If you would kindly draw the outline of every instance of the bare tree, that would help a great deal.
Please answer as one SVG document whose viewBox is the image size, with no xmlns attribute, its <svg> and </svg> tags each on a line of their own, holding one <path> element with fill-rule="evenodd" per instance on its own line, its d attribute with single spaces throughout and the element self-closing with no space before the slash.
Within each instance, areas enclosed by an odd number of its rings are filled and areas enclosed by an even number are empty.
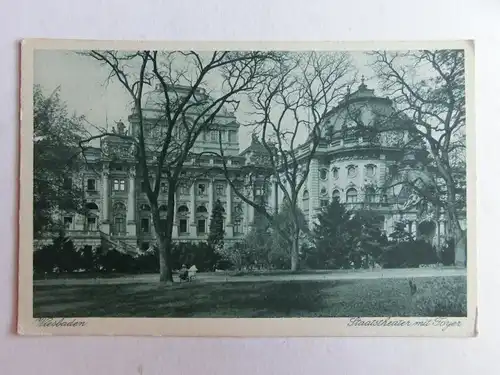
<svg viewBox="0 0 500 375">
<path fill-rule="evenodd" d="M 160 281 L 172 281 L 171 247 L 175 208 L 175 195 L 180 183 L 187 178 L 184 172 L 186 163 L 196 157 L 195 142 L 204 131 L 217 126 L 217 115 L 229 105 L 234 110 L 238 106 L 237 96 L 253 89 L 259 80 L 266 61 L 274 53 L 260 52 L 240 52 L 216 51 L 209 53 L 200 53 L 193 51 L 172 51 L 168 52 L 152 51 L 121 52 L 113 51 L 91 51 L 88 55 L 101 63 L 109 69 L 109 79 L 118 81 L 131 97 L 134 110 L 133 119 L 137 128 L 130 134 L 123 133 L 119 134 L 104 132 L 89 138 L 86 142 L 109 135 L 117 136 L 133 144 L 135 158 L 143 185 L 151 208 L 155 235 L 159 249 Z M 160 95 L 155 104 L 157 109 L 155 121 L 151 122 L 150 114 L 145 112 L 143 100 L 148 86 L 156 86 Z M 166 223 L 161 227 L 158 199 L 162 182 L 167 184 L 167 202 Z"/>
<path fill-rule="evenodd" d="M 299 262 L 299 242 L 301 226 L 301 212 L 299 202 L 299 195 L 308 180 L 310 165 L 322 140 L 321 127 L 329 111 L 345 94 L 350 84 L 351 61 L 347 53 L 338 53 L 309 52 L 288 54 L 274 63 L 266 81 L 258 85 L 248 96 L 252 107 L 251 120 L 247 125 L 253 127 L 253 140 L 260 148 L 246 166 L 241 169 L 241 179 L 235 178 L 228 171 L 221 142 L 220 152 L 224 161 L 223 165 L 226 177 L 236 195 L 244 202 L 253 207 L 257 214 L 263 215 L 285 240 L 291 250 L 291 271 L 297 270 Z M 276 214 L 278 207 L 277 202 L 269 203 L 270 186 L 275 184 L 284 197 L 283 201 L 292 217 L 292 235 Z M 307 140 L 301 143 L 302 136 L 308 136 Z"/>
<path fill-rule="evenodd" d="M 416 195 L 444 210 L 450 231 L 455 243 L 455 259 L 457 265 L 464 265 L 466 255 L 466 233 L 460 222 L 465 213 L 465 120 L 466 116 L 465 101 L 465 70 L 463 50 L 424 50 L 402 53 L 376 52 L 370 54 L 374 57 L 373 65 L 382 83 L 382 88 L 390 95 L 397 107 L 400 114 L 404 114 L 413 125 L 406 128 L 414 137 L 425 141 L 430 157 L 420 165 L 424 174 L 415 173 L 406 175 L 405 184 L 411 188 Z"/>
</svg>

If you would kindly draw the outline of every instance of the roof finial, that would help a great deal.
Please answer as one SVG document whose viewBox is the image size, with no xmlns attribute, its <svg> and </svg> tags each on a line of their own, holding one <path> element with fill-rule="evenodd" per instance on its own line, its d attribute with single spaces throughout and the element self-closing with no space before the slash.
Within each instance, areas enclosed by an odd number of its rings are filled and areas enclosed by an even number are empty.
<svg viewBox="0 0 500 375">
<path fill-rule="evenodd" d="M 361 78 L 361 85 L 364 85 L 365 83 L 365 78 L 364 73 Z"/>
</svg>

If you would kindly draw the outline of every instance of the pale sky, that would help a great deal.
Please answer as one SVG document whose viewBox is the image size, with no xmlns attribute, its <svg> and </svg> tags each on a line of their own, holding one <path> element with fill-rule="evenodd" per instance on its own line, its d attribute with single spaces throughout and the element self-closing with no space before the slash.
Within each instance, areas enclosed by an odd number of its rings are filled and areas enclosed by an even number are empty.
<svg viewBox="0 0 500 375">
<path fill-rule="evenodd" d="M 106 88 L 105 83 L 109 72 L 108 69 L 89 57 L 78 55 L 74 51 L 51 50 L 39 50 L 35 52 L 34 71 L 34 83 L 42 86 L 43 90 L 48 94 L 59 86 L 61 99 L 66 102 L 69 111 L 86 117 L 89 122 L 102 128 L 106 128 L 106 117 L 110 128 L 120 119 L 128 125 L 127 119 L 131 109 L 131 98 L 118 81 L 111 81 Z M 363 52 L 351 52 L 353 61 L 359 72 L 359 78 L 363 74 L 366 78 L 365 82 L 369 88 L 375 89 L 377 94 L 377 82 L 372 77 L 374 73 L 368 65 L 369 59 Z M 240 151 L 250 144 L 250 130 L 242 127 L 240 131 Z M 237 120 L 244 121 L 242 112 L 236 112 Z"/>
</svg>

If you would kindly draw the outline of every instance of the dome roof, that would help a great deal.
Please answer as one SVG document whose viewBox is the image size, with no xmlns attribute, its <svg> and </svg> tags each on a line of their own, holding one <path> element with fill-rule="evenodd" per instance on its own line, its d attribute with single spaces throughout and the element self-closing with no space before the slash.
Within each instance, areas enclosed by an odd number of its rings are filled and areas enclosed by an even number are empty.
<svg viewBox="0 0 500 375">
<path fill-rule="evenodd" d="M 343 100 L 327 115 L 325 122 L 325 127 L 328 133 L 332 134 L 345 128 L 349 128 L 358 126 L 371 127 L 376 127 L 381 125 L 386 119 L 393 118 L 395 114 L 395 110 L 390 99 L 376 96 L 373 89 L 369 89 L 363 79 L 357 90 L 347 94 Z"/>
</svg>

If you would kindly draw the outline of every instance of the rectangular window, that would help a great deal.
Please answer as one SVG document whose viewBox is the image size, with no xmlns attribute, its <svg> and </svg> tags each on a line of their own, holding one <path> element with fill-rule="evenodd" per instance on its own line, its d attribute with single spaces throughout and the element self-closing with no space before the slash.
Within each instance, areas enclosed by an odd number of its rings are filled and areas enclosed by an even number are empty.
<svg viewBox="0 0 500 375">
<path fill-rule="evenodd" d="M 185 219 L 180 219 L 179 222 L 179 233 L 182 234 L 187 233 L 187 220 Z"/>
<path fill-rule="evenodd" d="M 180 189 L 181 195 L 189 195 L 189 190 L 188 186 L 184 185 L 181 185 Z"/>
<path fill-rule="evenodd" d="M 144 233 L 149 233 L 150 229 L 149 220 L 148 218 L 142 218 L 141 221 L 141 232 Z"/>
<path fill-rule="evenodd" d="M 199 184 L 198 187 L 198 195 L 200 196 L 204 196 L 206 193 L 206 188 L 205 184 Z"/>
<path fill-rule="evenodd" d="M 87 227 L 88 231 L 95 231 L 97 228 L 96 222 L 96 218 L 94 217 L 90 217 L 88 218 L 87 219 Z"/>
<path fill-rule="evenodd" d="M 125 191 L 125 180 L 123 180 L 115 179 L 113 182 L 113 190 L 116 191 Z"/>
<path fill-rule="evenodd" d="M 125 221 L 123 217 L 116 217 L 115 220 L 115 231 L 114 229 L 115 234 L 124 234 L 126 233 L 125 226 Z"/>
<path fill-rule="evenodd" d="M 217 184 L 216 187 L 216 192 L 217 196 L 223 196 L 224 194 L 224 185 L 222 184 Z"/>
<path fill-rule="evenodd" d="M 203 219 L 199 219 L 197 223 L 197 228 L 198 234 L 202 234 L 206 233 L 206 221 Z"/>
<path fill-rule="evenodd" d="M 243 232 L 242 223 L 241 225 L 241 220 L 235 220 L 234 223 L 234 234 L 242 234 Z"/>
<path fill-rule="evenodd" d="M 90 191 L 96 191 L 96 183 L 95 179 L 88 179 L 87 182 L 87 190 Z"/>
<path fill-rule="evenodd" d="M 219 135 L 217 130 L 212 130 L 210 133 L 211 141 L 213 142 L 217 142 L 219 139 Z"/>
<path fill-rule="evenodd" d="M 144 251 L 148 250 L 150 246 L 149 242 L 142 242 L 141 247 L 142 250 Z"/>
<path fill-rule="evenodd" d="M 231 165 L 235 166 L 239 166 L 240 165 L 240 161 L 238 160 L 232 160 Z"/>
<path fill-rule="evenodd" d="M 72 228 L 73 218 L 71 216 L 67 216 L 63 218 L 64 226 L 66 229 L 70 229 Z"/>
<path fill-rule="evenodd" d="M 161 185 L 161 191 L 164 193 L 168 192 L 167 191 L 167 184 L 164 182 L 162 182 Z"/>
</svg>

